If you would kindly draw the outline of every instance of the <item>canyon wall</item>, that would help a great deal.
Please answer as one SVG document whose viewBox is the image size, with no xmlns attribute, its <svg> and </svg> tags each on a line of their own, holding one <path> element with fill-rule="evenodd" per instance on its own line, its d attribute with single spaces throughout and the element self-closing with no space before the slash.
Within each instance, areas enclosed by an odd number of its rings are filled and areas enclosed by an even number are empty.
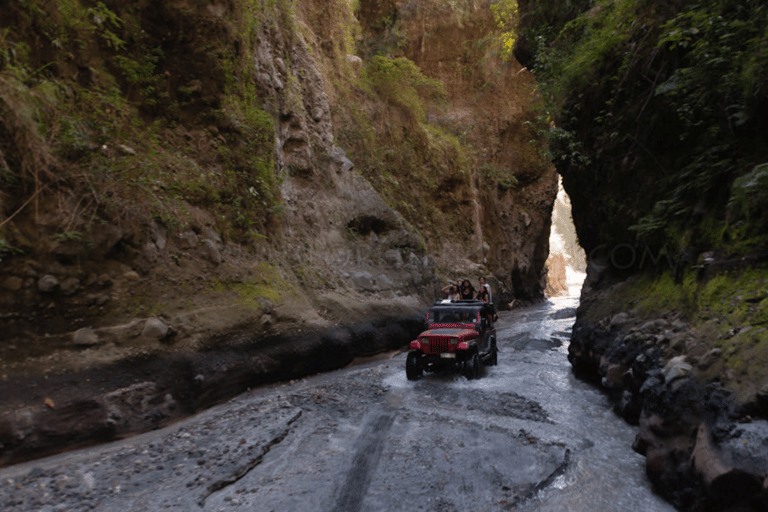
<svg viewBox="0 0 768 512">
<path fill-rule="evenodd" d="M 93 2 L 73 0 L 37 0 L 10 5 L 0 13 L 0 154 L 0 374 L 5 398 L 0 440 L 9 454 L 152 428 L 256 384 L 344 366 L 355 357 L 401 347 L 420 331 L 422 313 L 450 280 L 487 276 L 500 309 L 514 299 L 535 300 L 543 295 L 551 209 L 558 189 L 555 170 L 541 155 L 533 129 L 533 77 L 501 49 L 490 2 L 361 2 L 356 11 L 348 0 L 250 2 L 235 0 Z M 106 396 L 117 388 L 144 398 L 119 398 L 141 406 L 114 419 Z M 83 417 L 77 428 L 66 421 L 68 409 Z M 45 424 L 45 435 L 33 427 Z"/>
</svg>

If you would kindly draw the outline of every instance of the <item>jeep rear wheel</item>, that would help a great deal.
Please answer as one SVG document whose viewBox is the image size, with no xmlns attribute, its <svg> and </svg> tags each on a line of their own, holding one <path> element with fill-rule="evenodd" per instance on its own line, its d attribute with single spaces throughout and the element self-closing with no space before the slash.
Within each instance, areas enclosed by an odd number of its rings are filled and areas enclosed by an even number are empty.
<svg viewBox="0 0 768 512">
<path fill-rule="evenodd" d="M 479 378 L 479 370 L 480 372 L 479 363 L 479 356 L 475 351 L 465 363 L 465 377 L 469 380 L 471 380 Z"/>
<path fill-rule="evenodd" d="M 498 350 L 497 346 L 496 341 L 495 339 L 492 339 L 491 348 L 491 353 L 488 359 L 488 364 L 489 366 L 493 366 L 497 365 L 498 361 Z"/>
<path fill-rule="evenodd" d="M 412 381 L 417 379 L 422 376 L 423 371 L 419 363 L 419 355 L 416 351 L 408 353 L 406 363 L 406 375 L 407 379 Z"/>
</svg>

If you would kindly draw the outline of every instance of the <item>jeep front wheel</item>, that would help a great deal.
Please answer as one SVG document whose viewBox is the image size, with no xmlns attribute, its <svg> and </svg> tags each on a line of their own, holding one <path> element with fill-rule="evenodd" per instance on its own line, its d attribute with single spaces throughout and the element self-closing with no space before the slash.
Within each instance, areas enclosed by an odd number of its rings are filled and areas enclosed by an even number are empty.
<svg viewBox="0 0 768 512">
<path fill-rule="evenodd" d="M 406 375 L 407 379 L 412 381 L 417 379 L 422 376 L 423 371 L 419 363 L 419 355 L 416 351 L 408 353 L 406 363 Z"/>
<path fill-rule="evenodd" d="M 470 357 L 465 363 L 465 377 L 469 380 L 471 380 L 479 378 L 479 357 L 476 351 Z"/>
</svg>

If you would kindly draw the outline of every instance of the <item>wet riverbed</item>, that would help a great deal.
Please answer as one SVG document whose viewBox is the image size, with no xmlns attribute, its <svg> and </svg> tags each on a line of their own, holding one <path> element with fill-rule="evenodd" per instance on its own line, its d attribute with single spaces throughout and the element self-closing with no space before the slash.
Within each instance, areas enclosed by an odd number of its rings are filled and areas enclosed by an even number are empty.
<svg viewBox="0 0 768 512">
<path fill-rule="evenodd" d="M 57 510 L 151 511 L 160 510 L 305 511 L 473 510 L 586 511 L 602 510 L 669 511 L 674 509 L 653 492 L 644 474 L 643 458 L 630 449 L 636 430 L 614 414 L 606 397 L 596 388 L 575 378 L 567 361 L 567 346 L 578 298 L 565 296 L 531 308 L 500 313 L 498 323 L 499 365 L 483 369 L 481 379 L 470 381 L 455 374 L 428 374 L 416 383 L 405 379 L 405 353 L 294 382 L 259 388 L 172 427 L 101 447 L 69 453 L 0 470 L 0 505 L 4 511 Z"/>
</svg>

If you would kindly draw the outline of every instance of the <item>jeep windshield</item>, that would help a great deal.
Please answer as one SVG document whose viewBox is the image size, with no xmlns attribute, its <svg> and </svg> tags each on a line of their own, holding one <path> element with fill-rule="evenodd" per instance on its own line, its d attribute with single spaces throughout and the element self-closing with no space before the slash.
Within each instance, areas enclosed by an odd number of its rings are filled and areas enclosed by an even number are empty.
<svg viewBox="0 0 768 512">
<path fill-rule="evenodd" d="M 428 324 L 476 324 L 478 321 L 478 310 L 473 308 L 434 308 L 429 311 L 427 320 Z"/>
</svg>

